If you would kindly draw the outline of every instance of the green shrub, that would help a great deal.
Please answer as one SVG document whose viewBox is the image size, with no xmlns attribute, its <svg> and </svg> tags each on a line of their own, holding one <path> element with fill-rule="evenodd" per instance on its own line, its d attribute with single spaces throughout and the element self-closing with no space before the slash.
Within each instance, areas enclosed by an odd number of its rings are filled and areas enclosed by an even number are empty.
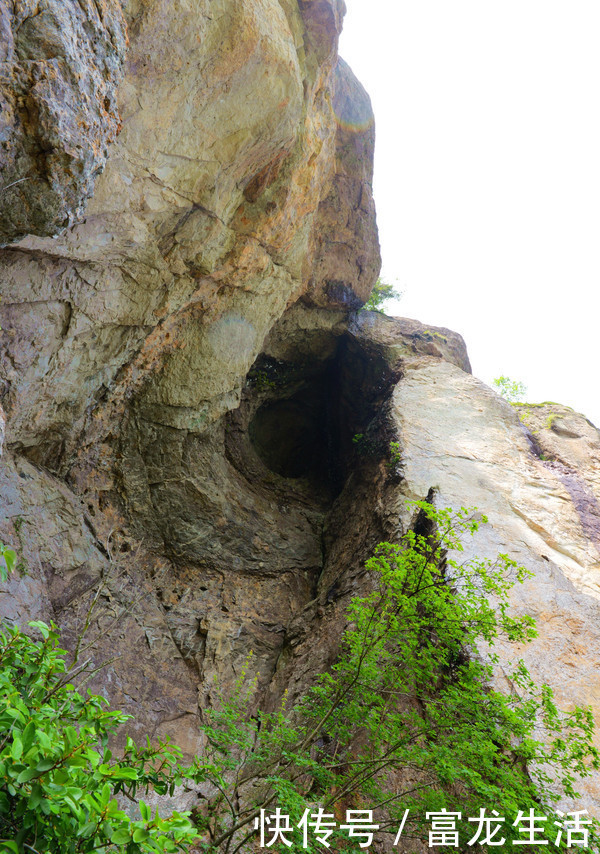
<svg viewBox="0 0 600 854">
<path fill-rule="evenodd" d="M 527 388 L 522 382 L 513 380 L 505 375 L 493 379 L 493 384 L 501 396 L 509 402 L 514 403 L 523 400 L 527 392 Z"/>
<path fill-rule="evenodd" d="M 88 692 L 84 697 L 72 686 L 55 628 L 38 621 L 28 625 L 42 634 L 42 641 L 35 641 L 16 628 L 5 628 L 0 634 L 0 849 L 18 854 L 67 854 L 118 851 L 130 854 L 176 852 L 198 836 L 186 815 L 175 812 L 166 819 L 153 814 L 141 799 L 139 803 L 140 819 L 132 820 L 120 807 L 115 796 L 120 793 L 133 799 L 150 790 L 160 794 L 172 793 L 186 775 L 180 765 L 180 750 L 165 743 L 139 749 L 129 737 L 122 758 L 114 759 L 108 745 L 109 738 L 130 718 L 126 714 L 106 709 L 107 701 Z"/>
<path fill-rule="evenodd" d="M 374 286 L 370 296 L 363 306 L 364 309 L 374 311 L 381 313 L 385 313 L 383 307 L 384 303 L 392 299 L 399 300 L 402 296 L 402 292 L 395 290 L 393 285 L 383 282 L 381 278 L 378 278 Z"/>
<path fill-rule="evenodd" d="M 341 654 L 331 670 L 317 677 L 314 686 L 289 709 L 286 701 L 273 713 L 256 713 L 253 709 L 254 686 L 241 673 L 233 693 L 206 715 L 207 749 L 201 764 L 214 769 L 215 796 L 207 801 L 201 821 L 213 847 L 233 854 L 253 838 L 253 821 L 261 810 L 273 811 L 278 805 L 296 825 L 306 810 L 322 809 L 331 814 L 343 802 L 385 812 L 386 831 L 395 833 L 408 808 L 410 833 L 423 837 L 426 810 L 449 808 L 461 809 L 464 819 L 462 830 L 472 835 L 466 816 L 477 816 L 483 804 L 515 819 L 518 811 L 545 808 L 550 834 L 556 817 L 552 808 L 558 789 L 575 797 L 575 780 L 599 765 L 598 753 L 592 744 L 593 720 L 590 709 L 577 708 L 564 714 L 555 707 L 550 687 L 535 685 L 522 661 L 505 670 L 513 689 L 507 695 L 491 687 L 495 657 L 492 646 L 499 637 L 522 643 L 536 637 L 533 618 L 511 616 L 508 609 L 508 592 L 530 574 L 507 556 L 459 561 L 462 536 L 475 533 L 480 523 L 472 510 L 437 510 L 425 501 L 416 503 L 428 535 L 408 532 L 399 545 L 382 543 L 366 565 L 372 580 L 372 592 L 351 600 Z M 485 663 L 475 651 L 482 642 L 492 649 Z M 509 824 L 502 828 L 508 839 L 521 838 Z M 301 850 L 299 832 L 290 851 Z"/>
</svg>

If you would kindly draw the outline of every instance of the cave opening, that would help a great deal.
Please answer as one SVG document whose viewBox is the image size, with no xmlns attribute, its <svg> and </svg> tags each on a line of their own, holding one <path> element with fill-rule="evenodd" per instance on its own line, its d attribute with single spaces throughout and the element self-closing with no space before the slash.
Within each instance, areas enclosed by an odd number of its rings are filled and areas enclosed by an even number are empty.
<svg viewBox="0 0 600 854">
<path fill-rule="evenodd" d="M 249 438 L 256 452 L 269 470 L 286 478 L 317 477 L 329 471 L 332 450 L 336 445 L 329 423 L 330 417 L 327 394 L 327 383 L 321 378 L 319 382 L 308 384 L 301 388 L 291 397 L 264 403 L 257 411 L 249 425 Z"/>
<path fill-rule="evenodd" d="M 346 334 L 334 337 L 296 358 L 280 358 L 267 352 L 260 355 L 248 373 L 241 407 L 231 416 L 230 425 L 243 435 L 244 452 L 240 454 L 240 447 L 230 455 L 252 480 L 270 481 L 273 487 L 312 496 L 315 503 L 323 507 L 330 506 L 340 493 L 351 471 L 366 463 L 381 459 L 389 449 L 388 423 L 386 406 L 392 384 L 396 378 L 380 351 Z"/>
</svg>

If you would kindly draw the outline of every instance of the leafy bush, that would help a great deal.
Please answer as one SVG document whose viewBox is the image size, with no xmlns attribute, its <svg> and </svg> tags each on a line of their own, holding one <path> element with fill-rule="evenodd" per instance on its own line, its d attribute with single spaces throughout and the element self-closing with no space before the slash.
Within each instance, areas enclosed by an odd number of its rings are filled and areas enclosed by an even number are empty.
<svg viewBox="0 0 600 854">
<path fill-rule="evenodd" d="M 133 798 L 151 789 L 160 794 L 172 793 L 186 775 L 180 765 L 180 750 L 165 743 L 139 749 L 129 737 L 121 760 L 113 759 L 107 741 L 130 716 L 106 709 L 107 700 L 89 693 L 83 697 L 70 682 L 56 629 L 39 622 L 28 624 L 42 634 L 42 641 L 35 641 L 16 628 L 5 628 L 0 634 L 0 849 L 16 853 L 65 854 L 118 851 L 134 854 L 173 852 L 184 849 L 197 835 L 187 816 L 175 812 L 166 819 L 152 813 L 143 801 L 139 801 L 140 820 L 132 820 L 119 806 L 115 794 Z"/>
<path fill-rule="evenodd" d="M 393 285 L 383 282 L 379 277 L 374 286 L 369 298 L 364 304 L 363 308 L 369 310 L 384 313 L 383 304 L 389 300 L 394 299 L 399 300 L 402 296 L 402 292 L 395 290 Z"/>
<path fill-rule="evenodd" d="M 475 817 L 483 803 L 514 818 L 519 810 L 547 808 L 550 830 L 555 817 L 551 805 L 557 798 L 557 784 L 572 797 L 576 778 L 599 766 L 598 751 L 592 746 L 593 718 L 588 708 L 562 713 L 556 708 L 549 686 L 536 686 L 521 660 L 507 674 L 513 687 L 508 696 L 491 687 L 495 654 L 484 663 L 474 649 L 483 642 L 492 650 L 497 637 L 524 643 L 536 636 L 533 618 L 511 617 L 507 608 L 510 588 L 530 574 L 504 554 L 493 561 L 476 558 L 460 562 L 450 555 L 462 552 L 461 536 L 475 533 L 480 523 L 471 509 L 454 514 L 419 501 L 420 525 L 430 533 L 407 532 L 400 545 L 381 543 L 367 565 L 373 584 L 372 592 L 351 601 L 341 655 L 331 671 L 318 677 L 313 688 L 289 710 L 285 700 L 275 713 L 252 713 L 254 686 L 241 674 L 233 694 L 208 714 L 205 771 L 212 765 L 214 789 L 200 820 L 214 847 L 234 853 L 252 838 L 254 817 L 279 805 L 296 824 L 306 810 L 331 812 L 341 804 L 360 805 L 383 813 L 383 828 L 395 833 L 407 808 L 411 811 L 412 833 L 422 836 L 425 811 L 453 807 Z M 503 830 L 509 840 L 518 833 L 507 825 Z M 290 851 L 302 850 L 297 839 Z"/>
</svg>

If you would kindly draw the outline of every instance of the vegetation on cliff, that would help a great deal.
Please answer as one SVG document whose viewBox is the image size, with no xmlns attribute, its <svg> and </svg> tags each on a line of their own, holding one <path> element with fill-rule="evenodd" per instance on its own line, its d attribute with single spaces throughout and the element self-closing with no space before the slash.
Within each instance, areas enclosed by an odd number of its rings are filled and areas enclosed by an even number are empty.
<svg viewBox="0 0 600 854">
<path fill-rule="evenodd" d="M 44 636 L 36 642 L 16 629 L 6 629 L 0 637 L 0 838 L 5 850 L 43 852 L 124 851 L 128 853 L 175 851 L 194 841 L 204 848 L 234 854 L 255 838 L 257 824 L 271 841 L 268 819 L 277 809 L 290 819 L 279 838 L 290 851 L 320 847 L 309 835 L 318 823 L 330 829 L 334 850 L 348 838 L 335 819 L 343 809 L 369 809 L 380 832 L 423 838 L 425 813 L 449 808 L 461 813 L 457 832 L 474 834 L 467 817 L 479 815 L 483 804 L 504 818 L 502 837 L 524 841 L 514 821 L 518 814 L 544 816 L 539 825 L 555 840 L 553 804 L 562 793 L 575 797 L 575 780 L 600 765 L 598 753 L 592 744 L 593 722 L 589 709 L 557 710 L 549 686 L 536 687 L 522 661 L 517 661 L 508 677 L 512 688 L 507 695 L 492 687 L 496 641 L 502 637 L 518 645 L 536 637 L 533 619 L 509 615 L 508 592 L 530 574 L 507 556 L 461 560 L 462 536 L 473 535 L 486 519 L 472 509 L 438 510 L 426 502 L 416 502 L 416 522 L 399 544 L 381 543 L 367 563 L 371 591 L 352 599 L 337 664 L 316 678 L 312 689 L 288 708 L 287 698 L 272 712 L 255 712 L 255 684 L 241 672 L 234 692 L 205 714 L 205 750 L 188 769 L 182 766 L 179 750 L 165 743 L 140 749 L 128 737 L 122 758 L 114 760 L 107 742 L 128 716 L 103 709 L 103 698 L 81 695 L 69 681 L 78 675 L 67 671 L 56 631 L 38 622 L 30 625 Z M 132 821 L 116 800 L 116 794 L 136 800 L 150 789 L 162 795 L 184 782 L 199 787 L 202 806 L 194 812 L 194 827 L 184 814 L 161 818 L 139 800 L 140 818 Z"/>
<path fill-rule="evenodd" d="M 502 397 L 511 403 L 516 403 L 523 400 L 528 390 L 522 381 L 514 380 L 507 376 L 502 375 L 493 379 L 493 384 L 498 393 Z"/>
<path fill-rule="evenodd" d="M 402 297 L 402 292 L 395 289 L 393 285 L 385 282 L 379 277 L 375 283 L 368 299 L 364 304 L 363 308 L 369 310 L 376 311 L 380 313 L 385 313 L 383 307 L 386 302 L 393 299 L 398 300 Z"/>
<path fill-rule="evenodd" d="M 41 622 L 31 622 L 30 627 L 43 635 L 37 642 L 16 628 L 5 628 L 0 637 L 0 849 L 16 853 L 65 854 L 115 850 L 152 854 L 172 853 L 197 836 L 188 819 L 176 812 L 165 819 L 153 814 L 141 799 L 135 807 L 140 819 L 132 820 L 116 801 L 117 794 L 133 800 L 139 792 L 151 790 L 164 796 L 182 781 L 179 749 L 164 743 L 138 748 L 129 737 L 121 759 L 114 759 L 107 742 L 130 717 L 118 711 L 107 711 L 105 698 L 77 691 L 72 683 L 86 668 L 67 671 L 64 651 L 58 647 L 58 633 Z"/>
<path fill-rule="evenodd" d="M 512 688 L 507 695 L 491 687 L 495 663 L 494 642 L 502 636 L 518 645 L 536 637 L 533 618 L 509 616 L 508 594 L 513 584 L 522 582 L 531 574 L 502 553 L 494 561 L 476 558 L 459 562 L 462 535 L 472 535 L 486 519 L 472 510 L 437 510 L 428 502 L 416 502 L 419 513 L 414 531 L 408 531 L 400 544 L 381 543 L 367 564 L 373 583 L 372 593 L 352 599 L 339 660 L 291 710 L 284 701 L 276 713 L 252 715 L 252 687 L 241 674 L 234 697 L 224 698 L 220 709 L 209 713 L 207 763 L 218 770 L 200 825 L 215 846 L 234 853 L 252 837 L 254 816 L 279 806 L 297 828 L 308 815 L 328 814 L 332 820 L 337 811 L 359 806 L 373 811 L 381 831 L 395 835 L 404 824 L 404 837 L 426 838 L 425 813 L 446 808 L 459 810 L 464 818 L 458 825 L 466 840 L 474 834 L 467 821 L 485 805 L 507 818 L 501 834 L 509 841 L 523 838 L 513 823 L 520 812 L 544 815 L 549 834 L 556 840 L 552 805 L 562 792 L 575 797 L 575 778 L 598 766 L 598 751 L 592 746 L 593 721 L 590 709 L 576 708 L 565 714 L 556 709 L 550 687 L 535 685 L 522 660 L 506 673 Z M 292 845 L 303 851 L 303 835 L 296 829 Z M 488 650 L 484 661 L 477 651 L 483 645 Z"/>
</svg>

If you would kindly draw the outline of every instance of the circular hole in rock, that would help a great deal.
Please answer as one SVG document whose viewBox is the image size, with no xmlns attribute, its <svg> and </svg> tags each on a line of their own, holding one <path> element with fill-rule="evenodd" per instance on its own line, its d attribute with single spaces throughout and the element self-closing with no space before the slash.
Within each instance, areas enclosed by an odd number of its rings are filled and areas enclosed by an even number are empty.
<svg viewBox="0 0 600 854">
<path fill-rule="evenodd" d="M 269 402 L 259 408 L 249 426 L 249 436 L 258 455 L 266 466 L 272 471 L 286 478 L 299 478 L 322 474 L 326 466 L 327 432 L 326 425 L 327 419 L 321 396 L 310 392 L 293 398 Z"/>
</svg>

